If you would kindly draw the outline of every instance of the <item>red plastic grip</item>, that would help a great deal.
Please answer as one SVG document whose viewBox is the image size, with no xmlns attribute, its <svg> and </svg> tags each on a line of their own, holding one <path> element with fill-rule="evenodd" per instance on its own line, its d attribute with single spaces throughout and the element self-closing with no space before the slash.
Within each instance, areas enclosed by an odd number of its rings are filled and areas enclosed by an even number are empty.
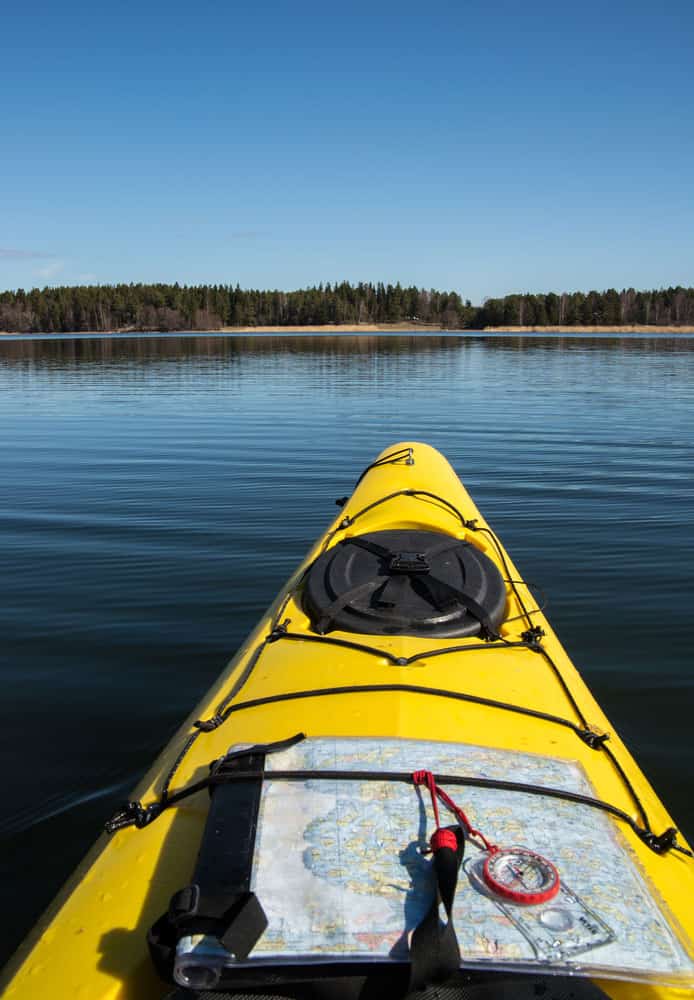
<svg viewBox="0 0 694 1000">
<path fill-rule="evenodd" d="M 438 828 L 433 834 L 430 841 L 430 846 L 432 851 L 436 851 L 443 847 L 447 847 L 454 851 L 458 850 L 458 843 L 456 835 L 452 830 Z"/>
</svg>

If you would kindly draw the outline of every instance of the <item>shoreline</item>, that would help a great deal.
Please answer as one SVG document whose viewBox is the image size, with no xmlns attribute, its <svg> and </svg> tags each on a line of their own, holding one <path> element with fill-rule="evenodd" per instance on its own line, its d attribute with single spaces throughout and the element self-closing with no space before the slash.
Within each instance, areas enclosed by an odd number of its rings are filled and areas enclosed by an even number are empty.
<svg viewBox="0 0 694 1000">
<path fill-rule="evenodd" d="M 572 332 L 583 333 L 668 333 L 694 333 L 694 326 L 657 326 L 635 325 L 549 325 L 545 326 L 516 326 L 484 327 L 483 333 L 499 332 L 524 333 L 528 332 L 539 333 L 568 333 Z"/>
<path fill-rule="evenodd" d="M 101 336 L 131 334 L 137 335 L 144 334 L 181 335 L 242 333 L 246 334 L 334 332 L 361 333 L 395 332 L 412 333 L 423 332 L 428 333 L 467 332 L 461 329 L 446 329 L 434 324 L 408 324 L 398 323 L 384 324 L 317 324 L 309 326 L 292 325 L 286 326 L 224 326 L 216 329 L 202 330 L 161 330 L 157 328 L 147 328 L 125 327 L 102 331 L 92 330 L 53 332 L 38 331 L 34 333 L 23 333 L 19 331 L 0 331 L 0 336 Z"/>
<path fill-rule="evenodd" d="M 166 330 L 126 327 L 103 331 L 93 330 L 54 332 L 39 331 L 32 333 L 16 331 L 0 331 L 0 336 L 26 336 L 43 337 L 90 336 L 97 337 L 128 334 L 136 335 L 145 334 L 176 335 L 254 334 L 321 333 L 382 333 L 477 334 L 500 333 L 518 334 L 533 333 L 639 333 L 656 335 L 661 334 L 694 334 L 694 326 L 594 325 L 502 326 L 486 327 L 479 329 L 443 328 L 436 325 L 420 324 L 385 323 L 381 324 L 319 324 L 308 326 L 226 326 L 211 330 Z"/>
<path fill-rule="evenodd" d="M 213 332 L 224 333 L 278 333 L 289 332 L 293 333 L 330 332 L 425 332 L 429 333 L 458 332 L 462 331 L 448 331 L 438 325 L 422 324 L 384 323 L 382 324 L 317 324 L 309 326 L 294 325 L 288 326 L 257 326 L 253 327 L 224 326 Z"/>
</svg>

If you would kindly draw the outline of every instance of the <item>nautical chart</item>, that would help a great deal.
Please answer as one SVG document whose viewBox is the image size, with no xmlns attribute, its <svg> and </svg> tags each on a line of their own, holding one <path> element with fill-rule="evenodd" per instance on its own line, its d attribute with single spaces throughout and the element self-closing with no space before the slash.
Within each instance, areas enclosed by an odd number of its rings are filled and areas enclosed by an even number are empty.
<svg viewBox="0 0 694 1000">
<path fill-rule="evenodd" d="M 404 783 L 374 781 L 272 780 L 273 769 L 410 771 L 425 765 L 440 774 L 461 774 L 549 786 L 594 795 L 583 769 L 577 763 L 540 756 L 452 743 L 397 740 L 312 738 L 267 758 L 254 860 L 254 887 L 270 923 L 247 962 L 261 961 L 407 959 L 409 935 L 430 907 L 434 884 L 430 857 L 422 854 L 434 827 L 428 797 Z M 451 790 L 471 821 L 498 845 L 524 845 L 552 860 L 561 875 L 562 891 L 551 903 L 523 908 L 486 893 L 478 872 L 485 854 L 468 842 L 457 888 L 453 917 L 464 964 L 550 968 L 558 972 L 577 968 L 608 977 L 694 983 L 694 962 L 677 937 L 625 843 L 606 814 L 586 806 L 515 792 L 457 787 Z M 187 953 L 219 949 L 210 939 L 188 938 L 182 946 Z"/>
</svg>

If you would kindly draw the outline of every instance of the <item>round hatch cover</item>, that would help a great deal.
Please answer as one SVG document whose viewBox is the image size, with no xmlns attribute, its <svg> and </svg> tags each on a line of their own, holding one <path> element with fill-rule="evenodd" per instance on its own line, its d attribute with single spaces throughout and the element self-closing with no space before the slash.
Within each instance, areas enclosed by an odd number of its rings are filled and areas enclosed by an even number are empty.
<svg viewBox="0 0 694 1000">
<path fill-rule="evenodd" d="M 321 634 L 334 630 L 371 634 L 396 634 L 437 637 L 466 637 L 494 631 L 503 619 L 506 600 L 505 586 L 498 568 L 486 555 L 469 543 L 439 532 L 397 529 L 369 533 L 346 539 L 320 556 L 310 569 L 305 582 L 304 605 L 315 630 Z"/>
</svg>

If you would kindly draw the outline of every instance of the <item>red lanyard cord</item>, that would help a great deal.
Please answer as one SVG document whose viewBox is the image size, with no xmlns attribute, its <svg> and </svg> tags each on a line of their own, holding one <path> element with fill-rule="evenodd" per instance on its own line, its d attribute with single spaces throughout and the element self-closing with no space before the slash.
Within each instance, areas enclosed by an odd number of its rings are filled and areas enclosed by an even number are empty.
<svg viewBox="0 0 694 1000">
<path fill-rule="evenodd" d="M 475 837 L 481 841 L 485 850 L 492 854 L 498 850 L 497 846 L 489 842 L 481 832 L 473 827 L 463 810 L 455 803 L 447 793 L 436 784 L 433 772 L 426 770 L 413 771 L 412 778 L 415 786 L 426 786 L 430 792 L 436 827 L 435 831 L 431 839 L 431 847 L 433 851 L 442 846 L 449 846 L 447 837 L 442 839 L 441 835 L 450 831 L 441 830 L 438 803 L 438 799 L 451 811 L 459 822 L 468 837 Z"/>
</svg>

